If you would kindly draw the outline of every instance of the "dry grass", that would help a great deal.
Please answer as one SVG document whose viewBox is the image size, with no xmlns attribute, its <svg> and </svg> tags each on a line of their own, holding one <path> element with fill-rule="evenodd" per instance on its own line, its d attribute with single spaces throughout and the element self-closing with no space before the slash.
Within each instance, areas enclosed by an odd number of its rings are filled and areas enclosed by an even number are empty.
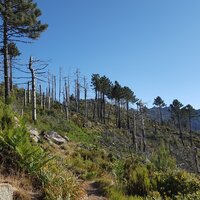
<svg viewBox="0 0 200 200">
<path fill-rule="evenodd" d="M 13 186 L 14 192 L 14 199 L 29 200 L 36 199 L 40 192 L 34 192 L 33 186 L 32 183 L 31 178 L 26 176 L 25 174 L 17 174 L 19 175 L 7 176 L 0 175 L 0 183 L 8 183 Z"/>
</svg>

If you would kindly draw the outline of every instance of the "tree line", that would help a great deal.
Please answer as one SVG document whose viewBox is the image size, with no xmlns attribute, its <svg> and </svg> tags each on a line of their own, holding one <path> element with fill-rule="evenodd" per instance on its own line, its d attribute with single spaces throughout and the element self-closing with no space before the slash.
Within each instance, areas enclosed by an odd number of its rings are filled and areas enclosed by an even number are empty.
<svg viewBox="0 0 200 200">
<path fill-rule="evenodd" d="M 74 83 L 74 92 L 69 91 L 71 87 L 70 84 L 69 77 L 62 77 L 61 70 L 59 77 L 59 91 L 57 95 L 56 76 L 48 74 L 47 79 L 47 83 L 44 90 L 42 90 L 42 85 L 39 86 L 39 95 L 36 90 L 36 79 L 38 79 L 37 74 L 42 74 L 43 67 L 34 69 L 33 61 L 30 57 L 28 68 L 32 78 L 27 83 L 27 89 L 24 90 L 24 106 L 31 102 L 33 112 L 32 117 L 35 122 L 37 119 L 36 112 L 37 101 L 40 101 L 40 108 L 51 110 L 52 104 L 63 101 L 62 103 L 67 120 L 70 118 L 70 113 L 73 109 L 73 104 L 77 113 L 81 111 L 81 106 L 84 107 L 84 116 L 86 120 L 89 117 L 95 121 L 105 124 L 111 122 L 113 115 L 115 121 L 116 127 L 120 128 L 123 127 L 133 133 L 133 142 L 136 137 L 137 122 L 140 124 L 142 135 L 143 150 L 145 151 L 146 147 L 145 140 L 145 116 L 146 106 L 141 100 L 137 99 L 135 94 L 128 86 L 121 86 L 118 81 L 112 82 L 108 77 L 97 74 L 93 74 L 91 78 L 91 87 L 93 88 L 95 95 L 94 99 L 88 99 L 88 84 L 85 77 L 82 85 L 80 79 L 80 72 L 77 70 L 75 74 Z M 21 54 L 17 46 L 17 43 L 22 42 L 27 43 L 40 37 L 41 33 L 47 29 L 48 25 L 44 24 L 40 21 L 41 11 L 33 0 L 2 0 L 0 3 L 0 14 L 1 22 L 0 26 L 1 42 L 2 46 L 0 50 L 0 53 L 3 57 L 4 88 L 5 90 L 5 103 L 9 104 L 10 93 L 13 89 L 13 60 Z M 183 127 L 183 122 L 185 118 L 182 116 L 187 116 L 189 127 L 191 145 L 193 144 L 192 135 L 192 119 L 195 115 L 194 109 L 191 105 L 183 106 L 176 98 L 170 106 L 170 111 L 174 120 L 174 124 L 178 128 L 181 140 L 184 146 Z M 164 125 L 162 110 L 166 105 L 160 96 L 159 96 L 154 99 L 154 104 L 158 109 L 160 125 Z M 136 111 L 132 110 L 129 104 L 133 104 L 136 103 L 137 107 Z M 84 91 L 83 99 L 81 99 L 81 90 Z M 125 119 L 125 124 L 122 124 L 122 118 Z M 57 96 L 59 96 L 59 100 L 55 101 Z M 63 79 L 65 84 L 61 84 Z"/>
</svg>

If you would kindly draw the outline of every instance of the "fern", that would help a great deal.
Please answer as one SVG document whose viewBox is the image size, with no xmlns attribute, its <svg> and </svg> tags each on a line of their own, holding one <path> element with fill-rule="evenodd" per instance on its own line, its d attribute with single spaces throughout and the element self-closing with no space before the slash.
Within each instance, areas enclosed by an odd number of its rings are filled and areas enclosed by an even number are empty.
<svg viewBox="0 0 200 200">
<path fill-rule="evenodd" d="M 30 173 L 37 173 L 41 168 L 43 166 L 50 160 L 53 158 L 51 157 L 50 157 L 48 153 L 45 153 L 43 149 L 39 146 L 35 146 L 31 143 L 29 134 L 24 128 L 18 127 L 19 128 L 12 129 L 8 129 L 4 131 L 0 134 L 0 142 L 2 147 L 11 151 L 13 151 L 17 154 L 20 159 L 17 162 L 19 166 L 23 169 L 24 169 Z"/>
</svg>

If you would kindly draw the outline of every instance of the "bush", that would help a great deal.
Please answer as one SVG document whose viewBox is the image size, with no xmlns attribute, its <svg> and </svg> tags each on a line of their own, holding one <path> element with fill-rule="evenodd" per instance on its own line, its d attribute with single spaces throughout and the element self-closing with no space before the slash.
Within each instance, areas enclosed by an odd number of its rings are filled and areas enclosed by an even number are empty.
<svg viewBox="0 0 200 200">
<path fill-rule="evenodd" d="M 48 163 L 42 168 L 40 177 L 43 183 L 44 190 L 46 199 L 48 200 L 59 199 L 69 199 L 71 200 L 78 199 L 78 197 L 81 197 L 81 193 L 78 186 L 77 182 L 73 174 L 67 170 L 67 168 L 62 164 L 56 160 L 53 160 Z"/>
<path fill-rule="evenodd" d="M 150 181 L 148 169 L 143 165 L 138 165 L 130 171 L 129 177 L 127 177 L 127 184 L 126 188 L 129 195 L 134 195 L 147 196 L 145 195 L 149 194 L 151 187 L 151 181 Z"/>
<path fill-rule="evenodd" d="M 176 171 L 165 173 L 167 172 L 158 175 L 158 190 L 163 197 L 166 196 L 167 196 L 174 199 L 179 199 L 178 197 L 176 198 L 176 196 L 181 196 L 185 197 L 187 196 L 194 195 L 198 192 L 199 194 L 200 190 L 200 179 L 195 176 L 194 174 L 191 174 L 185 171 L 179 170 L 177 171 Z"/>
<path fill-rule="evenodd" d="M 6 155 L 12 154 L 14 157 L 10 159 L 17 158 L 15 162 L 17 162 L 19 167 L 24 170 L 32 174 L 36 174 L 40 169 L 46 163 L 51 159 L 44 151 L 43 149 L 38 146 L 35 146 L 31 143 L 29 134 L 24 127 L 19 126 L 16 128 L 8 128 L 1 133 L 0 136 L 1 151 L 3 151 L 3 154 Z"/>
<path fill-rule="evenodd" d="M 5 105 L 1 111 L 0 115 L 1 127 L 2 130 L 6 129 L 8 126 L 9 128 L 13 127 L 14 123 L 14 115 L 10 107 L 10 106 Z M 0 105 L 1 107 L 1 103 Z"/>
<path fill-rule="evenodd" d="M 163 145 L 161 145 L 161 146 L 158 150 L 153 156 L 151 160 L 152 163 L 155 169 L 161 171 L 165 171 L 170 169 L 174 169 L 176 168 L 176 164 L 175 160 L 170 154 L 169 150 Z"/>
</svg>

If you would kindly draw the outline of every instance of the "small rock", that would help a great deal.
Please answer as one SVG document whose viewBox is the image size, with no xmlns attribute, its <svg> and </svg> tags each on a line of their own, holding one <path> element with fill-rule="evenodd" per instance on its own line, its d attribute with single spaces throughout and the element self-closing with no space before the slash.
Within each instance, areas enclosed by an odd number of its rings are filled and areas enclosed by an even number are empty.
<svg viewBox="0 0 200 200">
<path fill-rule="evenodd" d="M 68 143 L 70 140 L 67 136 L 66 136 L 63 137 L 65 138 Z"/>
<path fill-rule="evenodd" d="M 13 200 L 13 189 L 11 185 L 10 184 L 2 183 L 0 185 L 0 200 Z"/>
<path fill-rule="evenodd" d="M 36 142 L 38 142 L 40 138 L 39 135 L 39 131 L 38 133 L 37 129 L 29 129 L 30 135 L 31 138 Z"/>
<path fill-rule="evenodd" d="M 92 128 L 93 125 L 92 122 L 88 121 L 86 122 L 85 122 L 84 126 L 90 128 Z"/>
<path fill-rule="evenodd" d="M 55 143 L 59 145 L 60 145 L 66 142 L 67 141 L 64 137 L 60 136 L 57 132 L 51 131 L 52 132 L 48 132 L 46 135 L 47 138 L 51 140 Z"/>
</svg>

